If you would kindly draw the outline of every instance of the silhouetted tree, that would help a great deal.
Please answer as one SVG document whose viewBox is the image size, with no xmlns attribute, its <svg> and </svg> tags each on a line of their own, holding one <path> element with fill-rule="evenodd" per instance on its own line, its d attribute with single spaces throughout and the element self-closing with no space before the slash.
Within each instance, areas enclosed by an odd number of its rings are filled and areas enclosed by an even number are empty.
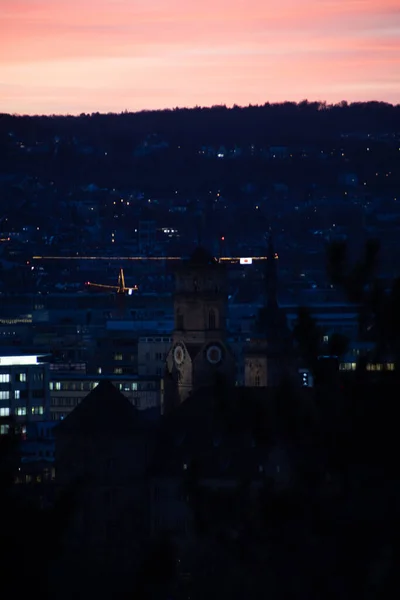
<svg viewBox="0 0 400 600">
<path fill-rule="evenodd" d="M 339 358 L 343 357 L 347 353 L 349 346 L 350 341 L 348 336 L 336 332 L 329 336 L 329 339 L 327 348 L 329 356 L 335 356 Z"/>
<path fill-rule="evenodd" d="M 317 365 L 318 357 L 320 353 L 321 335 L 322 333 L 315 320 L 312 316 L 309 309 L 305 307 L 299 307 L 296 322 L 293 331 L 293 339 L 297 345 L 298 353 L 304 360 L 308 368 L 314 373 Z"/>
<path fill-rule="evenodd" d="M 380 247 L 380 243 L 376 240 L 369 240 L 366 244 L 363 257 L 354 264 L 349 260 L 346 242 L 334 242 L 327 247 L 327 273 L 333 283 L 344 291 L 349 302 L 353 303 L 357 307 L 359 318 L 359 334 L 361 339 L 371 339 L 375 344 L 375 359 L 380 360 L 390 353 L 398 364 L 400 359 L 400 279 L 395 279 L 388 290 L 382 280 L 378 278 L 377 267 Z"/>
<path fill-rule="evenodd" d="M 365 299 L 370 290 L 370 287 L 376 276 L 377 261 L 381 243 L 377 240 L 368 240 L 365 245 L 363 257 L 353 264 L 348 254 L 348 247 L 346 241 L 335 241 L 329 244 L 327 248 L 327 273 L 332 283 L 344 290 L 350 302 L 357 304 L 362 303 Z"/>
</svg>

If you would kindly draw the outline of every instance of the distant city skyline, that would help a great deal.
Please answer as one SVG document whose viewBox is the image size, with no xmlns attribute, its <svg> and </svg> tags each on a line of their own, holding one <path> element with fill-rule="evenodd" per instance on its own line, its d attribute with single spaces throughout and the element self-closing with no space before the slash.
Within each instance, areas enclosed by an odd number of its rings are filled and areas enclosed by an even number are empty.
<svg viewBox="0 0 400 600">
<path fill-rule="evenodd" d="M 27 114 L 78 114 L 82 112 L 113 112 L 193 106 L 262 104 L 269 102 L 319 100 L 328 102 L 377 100 L 400 104 L 400 8 L 398 0 L 91 0 L 0 0 L 0 112 Z"/>
</svg>

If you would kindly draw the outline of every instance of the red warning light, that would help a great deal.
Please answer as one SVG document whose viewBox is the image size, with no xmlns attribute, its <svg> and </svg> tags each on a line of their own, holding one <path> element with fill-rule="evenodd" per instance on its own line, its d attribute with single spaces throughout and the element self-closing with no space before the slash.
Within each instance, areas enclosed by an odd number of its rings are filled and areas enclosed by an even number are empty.
<svg viewBox="0 0 400 600">
<path fill-rule="evenodd" d="M 225 237 L 223 235 L 221 238 L 221 241 L 225 241 Z"/>
</svg>

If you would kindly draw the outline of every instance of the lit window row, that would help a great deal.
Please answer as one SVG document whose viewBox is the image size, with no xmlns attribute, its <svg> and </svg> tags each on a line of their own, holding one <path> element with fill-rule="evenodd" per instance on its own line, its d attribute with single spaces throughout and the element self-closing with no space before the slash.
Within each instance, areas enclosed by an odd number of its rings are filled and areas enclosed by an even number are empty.
<svg viewBox="0 0 400 600">
<path fill-rule="evenodd" d="M 137 391 L 138 387 L 138 384 L 135 382 L 131 383 L 120 383 L 119 386 L 119 390 L 125 392 L 133 391 Z"/>
<path fill-rule="evenodd" d="M 367 371 L 395 371 L 395 363 L 368 363 L 366 367 Z M 349 371 L 357 370 L 357 363 L 340 363 L 340 370 Z"/>
<path fill-rule="evenodd" d="M 81 381 L 75 382 L 67 381 L 61 382 L 57 382 L 49 381 L 49 387 L 50 391 L 89 391 L 93 389 L 98 385 L 98 381 L 87 381 L 83 382 Z"/>
<path fill-rule="evenodd" d="M 382 364 L 378 363 L 377 364 L 371 363 L 366 365 L 367 370 L 372 371 L 383 371 L 381 370 L 394 371 L 395 367 L 394 363 L 386 363 Z"/>
<path fill-rule="evenodd" d="M 1 391 L 0 392 L 0 400 L 9 400 L 10 398 L 10 392 L 7 390 L 3 390 Z M 18 400 L 19 399 L 21 398 L 21 390 L 14 390 L 14 398 Z M 40 394 L 39 390 L 34 390 L 33 392 L 33 396 L 36 397 L 40 397 L 43 395 L 41 394 Z"/>
<path fill-rule="evenodd" d="M 10 381 L 10 374 L 6 373 L 0 373 L 0 383 L 9 383 Z M 16 374 L 15 379 L 18 382 L 26 382 L 26 373 L 20 373 Z"/>
<path fill-rule="evenodd" d="M 348 371 L 351 370 L 356 370 L 357 364 L 358 363 L 341 363 L 339 368 L 342 370 Z"/>
<path fill-rule="evenodd" d="M 31 407 L 31 411 L 32 415 L 43 415 L 44 413 L 44 407 L 42 406 L 38 406 L 34 407 Z M 16 410 L 16 415 L 19 416 L 26 416 L 27 414 L 27 408 L 28 407 L 25 406 L 21 407 L 17 407 Z M 10 408 L 8 407 L 1 407 L 0 410 L 0 417 L 5 417 L 10 416 Z"/>
</svg>

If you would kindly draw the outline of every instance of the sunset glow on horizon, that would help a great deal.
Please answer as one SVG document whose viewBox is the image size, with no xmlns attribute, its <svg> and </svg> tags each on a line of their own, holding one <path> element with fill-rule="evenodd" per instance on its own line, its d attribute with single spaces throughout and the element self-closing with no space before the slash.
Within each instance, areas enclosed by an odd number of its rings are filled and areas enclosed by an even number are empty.
<svg viewBox="0 0 400 600">
<path fill-rule="evenodd" d="M 269 102 L 319 100 L 328 102 L 377 100 L 400 104 L 400 0 L 67 0 L 0 0 L 0 112 L 24 114 L 71 114 L 194 106 L 263 104 Z"/>
</svg>

